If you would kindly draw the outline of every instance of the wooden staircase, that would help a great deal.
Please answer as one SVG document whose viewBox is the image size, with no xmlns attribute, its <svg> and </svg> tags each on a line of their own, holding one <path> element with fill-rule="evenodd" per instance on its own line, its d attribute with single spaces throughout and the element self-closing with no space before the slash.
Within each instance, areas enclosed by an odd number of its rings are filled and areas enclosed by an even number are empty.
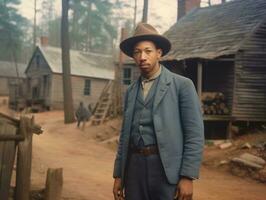
<svg viewBox="0 0 266 200">
<path fill-rule="evenodd" d="M 93 114 L 91 118 L 91 124 L 94 125 L 99 125 L 103 123 L 106 120 L 110 113 L 110 108 L 112 104 L 112 99 L 111 90 L 113 83 L 113 81 L 109 81 L 103 90 L 97 103 L 94 110 Z"/>
</svg>

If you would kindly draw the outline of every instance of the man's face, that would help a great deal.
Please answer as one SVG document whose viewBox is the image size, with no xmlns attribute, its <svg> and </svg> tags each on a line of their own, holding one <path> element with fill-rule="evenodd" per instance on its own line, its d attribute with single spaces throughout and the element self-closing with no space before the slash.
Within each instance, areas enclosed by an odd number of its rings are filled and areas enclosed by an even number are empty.
<svg viewBox="0 0 266 200">
<path fill-rule="evenodd" d="M 162 53 L 162 51 L 161 49 L 157 49 L 154 43 L 150 41 L 141 41 L 136 44 L 133 50 L 133 58 L 140 69 L 141 70 L 141 74 L 148 77 L 152 75 L 158 70 L 159 66 L 159 61 L 161 57 Z"/>
</svg>

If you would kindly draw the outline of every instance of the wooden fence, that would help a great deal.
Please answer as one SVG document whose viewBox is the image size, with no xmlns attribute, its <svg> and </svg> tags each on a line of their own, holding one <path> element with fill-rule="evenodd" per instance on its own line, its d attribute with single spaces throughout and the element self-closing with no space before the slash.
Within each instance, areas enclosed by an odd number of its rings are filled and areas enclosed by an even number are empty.
<svg viewBox="0 0 266 200">
<path fill-rule="evenodd" d="M 38 134 L 42 133 L 41 127 L 34 123 L 34 118 L 30 118 L 23 116 L 18 120 L 10 117 L 1 113 L 0 114 L 0 200 L 8 200 L 10 195 L 10 189 L 12 173 L 14 168 L 15 158 L 17 158 L 16 163 L 16 182 L 14 196 L 13 195 L 14 200 L 29 200 L 30 196 L 30 181 L 31 171 L 32 149 L 32 139 L 33 133 Z"/>
</svg>

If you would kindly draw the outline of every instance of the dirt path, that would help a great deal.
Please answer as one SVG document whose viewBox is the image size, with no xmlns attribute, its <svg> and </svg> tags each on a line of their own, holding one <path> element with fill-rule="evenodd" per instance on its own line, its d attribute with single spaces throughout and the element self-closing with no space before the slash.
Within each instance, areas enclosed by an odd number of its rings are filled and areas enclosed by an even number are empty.
<svg viewBox="0 0 266 200">
<path fill-rule="evenodd" d="M 43 116 L 37 116 L 37 121 L 41 124 L 45 131 L 43 135 L 34 137 L 33 153 L 33 178 L 32 182 L 34 186 L 44 185 L 46 169 L 48 167 L 52 168 L 63 167 L 64 180 L 63 195 L 64 199 L 73 199 L 82 200 L 97 199 L 101 200 L 106 199 L 111 199 L 112 195 L 112 180 L 111 175 L 113 166 L 114 152 L 110 151 L 106 148 L 102 147 L 87 136 L 73 124 L 65 126 L 63 123 L 62 113 L 57 113 L 52 113 L 47 113 L 44 119 Z"/>
<path fill-rule="evenodd" d="M 41 124 L 45 131 L 42 136 L 34 136 L 33 157 L 33 166 L 32 181 L 33 187 L 37 187 L 44 186 L 46 170 L 48 167 L 52 168 L 63 167 L 64 173 L 64 180 L 63 199 L 88 200 L 112 200 L 112 186 L 113 182 L 112 177 L 113 162 L 115 153 L 109 149 L 99 144 L 87 134 L 76 128 L 75 124 L 67 125 L 63 125 L 63 116 L 62 112 L 48 112 L 36 115 L 36 121 Z M 261 184 L 254 181 L 246 180 L 224 173 L 211 170 L 203 167 L 201 171 L 201 179 L 195 182 L 194 189 L 195 187 L 194 200 L 266 200 L 266 185 Z"/>
</svg>

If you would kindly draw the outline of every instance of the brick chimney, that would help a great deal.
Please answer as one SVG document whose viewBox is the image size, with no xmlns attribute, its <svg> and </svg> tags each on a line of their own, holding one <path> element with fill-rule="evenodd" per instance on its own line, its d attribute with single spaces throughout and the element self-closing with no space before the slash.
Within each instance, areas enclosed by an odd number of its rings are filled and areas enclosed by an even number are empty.
<svg viewBox="0 0 266 200">
<path fill-rule="evenodd" d="M 40 43 L 42 47 L 47 47 L 49 43 L 48 41 L 48 37 L 46 36 L 41 36 L 40 39 Z"/>
<path fill-rule="evenodd" d="M 177 20 L 181 19 L 184 16 L 190 11 L 195 8 L 201 7 L 200 6 L 201 0 L 178 0 L 178 15 Z"/>
</svg>

